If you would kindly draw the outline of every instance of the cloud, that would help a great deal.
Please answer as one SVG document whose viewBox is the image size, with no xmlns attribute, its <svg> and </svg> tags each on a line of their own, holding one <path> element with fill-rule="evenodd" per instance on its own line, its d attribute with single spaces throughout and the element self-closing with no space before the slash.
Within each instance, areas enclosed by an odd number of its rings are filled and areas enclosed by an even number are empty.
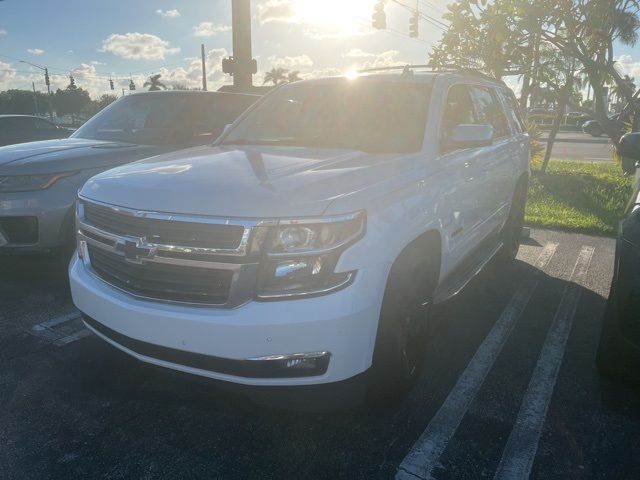
<svg viewBox="0 0 640 480">
<path fill-rule="evenodd" d="M 27 49 L 27 52 L 33 55 L 39 56 L 44 54 L 45 52 L 44 50 L 37 48 L 33 49 Z"/>
<path fill-rule="evenodd" d="M 126 59 L 132 59 L 137 60 L 141 59 L 152 60 L 161 60 L 170 55 L 180 52 L 180 48 L 172 48 L 168 42 L 155 35 L 135 32 L 134 33 L 118 34 L 112 34 L 103 41 L 101 51 L 108 52 Z"/>
<path fill-rule="evenodd" d="M 280 57 L 272 56 L 268 57 L 268 60 L 273 67 L 278 68 L 284 68 L 290 70 L 296 68 L 296 69 L 312 67 L 313 66 L 313 62 L 309 56 L 305 54 L 293 57 L 292 56 Z"/>
<path fill-rule="evenodd" d="M 176 18 L 181 16 L 180 12 L 176 9 L 166 10 L 158 9 L 155 13 L 165 18 Z"/>
<path fill-rule="evenodd" d="M 368 52 L 364 52 L 363 50 L 356 48 L 354 48 L 343 54 L 342 56 L 346 58 L 367 58 L 376 57 L 376 54 L 375 54 Z"/>
<path fill-rule="evenodd" d="M 102 66 L 106 65 L 106 63 L 100 61 L 94 60 L 90 62 L 91 65 Z"/>
<path fill-rule="evenodd" d="M 617 70 L 623 75 L 628 75 L 636 79 L 636 84 L 638 79 L 640 79 L 640 62 L 634 60 L 632 56 L 628 54 L 624 54 L 614 59 L 616 63 Z"/>
<path fill-rule="evenodd" d="M 201 22 L 201 23 L 193 27 L 193 32 L 194 36 L 199 37 L 210 37 L 222 32 L 226 32 L 231 30 L 231 26 L 222 24 L 216 25 L 211 22 Z"/>
<path fill-rule="evenodd" d="M 273 22 L 296 22 L 295 8 L 291 0 L 268 0 L 264 3 L 257 6 L 257 16 L 259 23 L 263 24 Z"/>
<path fill-rule="evenodd" d="M 3 36 L 8 34 L 7 30 L 3 29 L 0 29 L 0 36 Z"/>
<path fill-rule="evenodd" d="M 4 89 L 9 87 L 10 82 L 13 80 L 16 75 L 16 71 L 12 68 L 11 64 L 5 63 L 0 60 L 0 89 Z"/>
<path fill-rule="evenodd" d="M 401 62 L 399 59 L 400 52 L 396 50 L 389 50 L 379 53 L 366 52 L 359 49 L 352 49 L 342 55 L 345 58 L 353 59 L 356 63 L 353 68 L 363 69 L 384 67 L 398 65 L 405 63 L 411 63 L 409 62 Z"/>
</svg>

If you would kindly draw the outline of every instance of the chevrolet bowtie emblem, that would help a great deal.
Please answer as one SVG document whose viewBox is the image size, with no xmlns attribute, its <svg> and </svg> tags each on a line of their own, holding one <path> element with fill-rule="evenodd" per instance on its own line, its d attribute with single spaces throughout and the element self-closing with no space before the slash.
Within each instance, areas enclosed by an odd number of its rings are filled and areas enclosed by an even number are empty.
<svg viewBox="0 0 640 480">
<path fill-rule="evenodd" d="M 119 243 L 116 248 L 124 254 L 126 260 L 133 263 L 140 263 L 142 259 L 146 259 L 151 258 L 155 256 L 155 250 L 152 248 L 140 246 L 135 242 L 126 240 L 124 243 Z"/>
</svg>

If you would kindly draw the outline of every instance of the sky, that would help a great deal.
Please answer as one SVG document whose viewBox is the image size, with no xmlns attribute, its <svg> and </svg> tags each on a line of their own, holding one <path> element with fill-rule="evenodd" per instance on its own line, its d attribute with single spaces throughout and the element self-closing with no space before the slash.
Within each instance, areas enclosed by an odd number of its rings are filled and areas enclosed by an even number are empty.
<svg viewBox="0 0 640 480">
<path fill-rule="evenodd" d="M 120 0 L 66 0 L 62 3 L 39 0 L 0 0 L 0 91 L 10 88 L 31 88 L 32 81 L 38 91 L 46 91 L 42 72 L 24 61 L 48 67 L 53 90 L 66 87 L 71 73 L 78 85 L 88 90 L 94 98 L 105 93 L 121 93 L 132 78 L 139 90 L 150 74 L 161 73 L 163 83 L 171 86 L 178 84 L 193 88 L 201 86 L 200 44 L 205 44 L 210 91 L 231 82 L 231 78 L 221 72 L 221 59 L 231 54 L 231 0 L 139 0 L 135 2 Z M 261 84 L 264 72 L 276 66 L 299 71 L 303 77 L 339 74 L 358 68 L 426 62 L 430 50 L 442 34 L 442 26 L 436 22 L 421 21 L 419 39 L 408 38 L 409 13 L 403 5 L 415 7 L 416 0 L 388 0 L 386 8 L 388 29 L 379 31 L 371 28 L 371 16 L 376 0 L 252 0 L 253 53 L 258 62 L 259 73 L 254 77 L 254 84 Z M 621 70 L 640 79 L 640 48 L 618 47 L 616 52 Z M 448 0 L 417 0 L 420 10 L 437 21 L 441 19 Z M 116 91 L 110 91 L 109 77 L 114 80 Z"/>
</svg>

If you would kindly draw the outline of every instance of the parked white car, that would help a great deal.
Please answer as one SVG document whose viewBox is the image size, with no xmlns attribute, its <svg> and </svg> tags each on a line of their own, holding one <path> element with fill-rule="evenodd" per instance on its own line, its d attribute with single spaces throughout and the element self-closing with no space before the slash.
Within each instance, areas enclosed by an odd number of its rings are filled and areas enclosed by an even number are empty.
<svg viewBox="0 0 640 480">
<path fill-rule="evenodd" d="M 88 327 L 106 342 L 143 361 L 197 375 L 251 386 L 290 387 L 308 402 L 322 391 L 333 393 L 321 401 L 346 404 L 362 398 L 363 392 L 396 397 L 414 382 L 422 365 L 430 306 L 454 296 L 491 260 L 509 262 L 515 258 L 520 242 L 529 173 L 529 142 L 512 92 L 501 82 L 470 72 L 422 72 L 405 68 L 403 73 L 388 72 L 296 82 L 276 89 L 239 118 L 215 144 L 162 155 L 107 171 L 90 179 L 80 191 L 77 211 L 78 253 L 69 266 L 72 296 Z"/>
</svg>

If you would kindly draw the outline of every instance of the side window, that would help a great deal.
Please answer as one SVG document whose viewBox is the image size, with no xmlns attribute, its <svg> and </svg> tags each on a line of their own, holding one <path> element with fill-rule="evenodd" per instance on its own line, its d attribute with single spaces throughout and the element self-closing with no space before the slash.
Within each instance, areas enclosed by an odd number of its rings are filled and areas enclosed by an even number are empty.
<svg viewBox="0 0 640 480">
<path fill-rule="evenodd" d="M 520 113 L 519 106 L 512 92 L 505 89 L 498 89 L 498 93 L 505 107 L 505 111 L 511 125 L 512 130 L 517 133 L 521 133 L 527 130 L 525 126 Z"/>
<path fill-rule="evenodd" d="M 507 122 L 502 106 L 490 88 L 475 86 L 471 88 L 478 118 L 478 123 L 483 124 L 488 124 L 492 126 L 494 130 L 494 138 L 498 138 L 509 135 L 510 131 Z"/>
<path fill-rule="evenodd" d="M 23 134 L 26 133 L 31 133 L 35 132 L 35 126 L 34 119 L 29 117 L 15 117 L 13 120 L 14 127 L 16 131 Z"/>
<path fill-rule="evenodd" d="M 448 92 L 440 127 L 440 132 L 439 149 L 441 154 L 449 153 L 455 149 L 450 140 L 452 131 L 457 125 L 464 124 L 472 124 L 477 123 L 475 117 L 473 103 L 467 86 L 459 84 L 452 86 Z"/>
</svg>

